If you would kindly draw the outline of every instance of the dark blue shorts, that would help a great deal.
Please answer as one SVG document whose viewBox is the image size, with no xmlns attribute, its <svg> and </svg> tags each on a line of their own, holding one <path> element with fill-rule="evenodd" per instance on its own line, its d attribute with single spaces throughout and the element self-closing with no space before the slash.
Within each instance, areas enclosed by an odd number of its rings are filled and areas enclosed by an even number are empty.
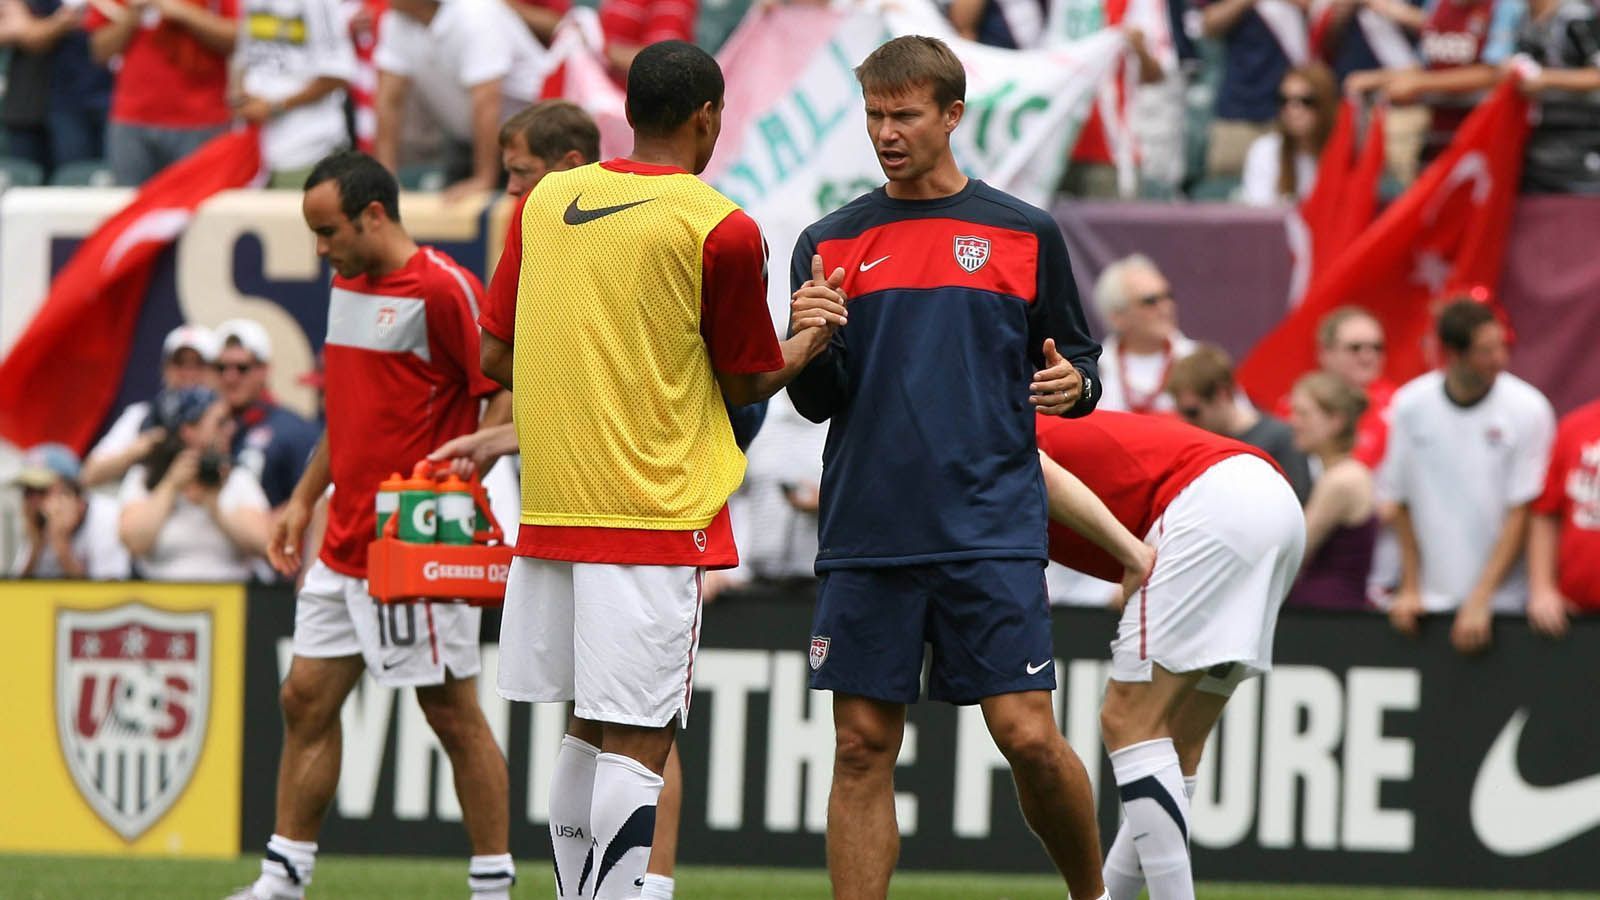
<svg viewBox="0 0 1600 900">
<path fill-rule="evenodd" d="M 983 559 L 947 563 L 867 569 L 835 569 L 824 573 L 819 588 L 810 651 L 811 687 L 897 703 L 914 703 L 919 698 L 925 643 L 931 647 L 928 699 L 965 705 L 1003 693 L 1055 689 L 1050 613 L 1041 560 Z"/>
</svg>

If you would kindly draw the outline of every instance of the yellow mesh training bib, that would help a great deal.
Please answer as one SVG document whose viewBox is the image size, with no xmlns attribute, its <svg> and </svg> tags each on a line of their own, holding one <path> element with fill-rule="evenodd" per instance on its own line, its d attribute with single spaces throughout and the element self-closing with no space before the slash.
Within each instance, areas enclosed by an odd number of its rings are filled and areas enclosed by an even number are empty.
<svg viewBox="0 0 1600 900">
<path fill-rule="evenodd" d="M 523 524 L 675 530 L 699 529 L 708 525 L 743 478 L 745 459 L 737 447 L 701 333 L 703 249 L 707 235 L 738 206 L 690 174 L 643 175 L 618 172 L 593 164 L 542 178 L 523 208 L 523 249 L 517 297 L 514 378 L 515 416 L 522 456 L 522 520 Z"/>
</svg>

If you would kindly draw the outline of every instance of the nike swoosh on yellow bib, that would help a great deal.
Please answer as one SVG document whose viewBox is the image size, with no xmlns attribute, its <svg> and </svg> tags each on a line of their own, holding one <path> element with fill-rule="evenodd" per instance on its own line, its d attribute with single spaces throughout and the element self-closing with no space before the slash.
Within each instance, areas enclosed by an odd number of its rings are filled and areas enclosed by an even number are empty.
<svg viewBox="0 0 1600 900">
<path fill-rule="evenodd" d="M 565 224 L 574 226 L 584 224 L 618 212 L 650 202 L 656 198 L 649 198 L 629 203 L 592 209 L 583 209 L 578 205 L 582 195 L 574 197 L 565 210 L 563 217 Z"/>
</svg>

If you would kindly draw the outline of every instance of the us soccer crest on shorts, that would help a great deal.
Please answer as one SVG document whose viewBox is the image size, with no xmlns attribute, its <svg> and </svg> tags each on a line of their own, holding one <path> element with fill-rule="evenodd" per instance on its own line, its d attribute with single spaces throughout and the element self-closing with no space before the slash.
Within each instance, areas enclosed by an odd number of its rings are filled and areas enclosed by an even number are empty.
<svg viewBox="0 0 1600 900">
<path fill-rule="evenodd" d="M 811 639 L 809 654 L 810 667 L 814 670 L 820 669 L 827 657 L 830 641 L 828 637 L 814 635 Z"/>
<path fill-rule="evenodd" d="M 973 273 L 985 265 L 990 255 L 990 240 L 966 234 L 965 236 L 955 236 L 953 240 L 953 251 L 956 262 L 968 273 Z"/>
<path fill-rule="evenodd" d="M 125 840 L 132 842 L 162 818 L 181 795 L 195 772 L 203 747 L 209 713 L 212 635 L 210 614 L 201 612 L 172 613 L 133 603 L 105 610 L 59 610 L 56 619 L 56 714 L 59 743 L 75 785 L 97 815 Z"/>
</svg>

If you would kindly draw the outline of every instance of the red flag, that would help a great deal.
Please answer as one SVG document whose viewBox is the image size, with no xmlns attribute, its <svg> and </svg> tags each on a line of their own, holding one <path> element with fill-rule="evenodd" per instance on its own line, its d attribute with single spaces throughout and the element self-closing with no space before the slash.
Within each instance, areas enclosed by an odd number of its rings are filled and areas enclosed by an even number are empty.
<svg viewBox="0 0 1600 900">
<path fill-rule="evenodd" d="M 1344 304 L 1365 307 L 1385 326 L 1388 348 L 1386 376 L 1397 383 L 1419 375 L 1431 367 L 1424 345 L 1433 320 L 1430 302 L 1450 293 L 1493 288 L 1499 280 L 1528 128 L 1527 104 L 1513 80 L 1507 80 L 1471 114 L 1443 155 L 1436 159 L 1409 189 L 1314 282 L 1299 307 L 1255 346 L 1236 374 L 1255 402 L 1269 407 L 1287 392 L 1296 378 L 1316 366 L 1315 328 L 1324 314 Z"/>
<path fill-rule="evenodd" d="M 1353 243 L 1372 222 L 1377 212 L 1377 196 L 1384 163 L 1383 117 L 1381 111 L 1375 108 L 1367 124 L 1366 139 L 1358 154 L 1356 145 L 1357 113 L 1354 103 L 1347 101 L 1342 104 L 1334 128 L 1320 158 L 1316 183 L 1310 195 L 1285 219 L 1290 251 L 1294 259 L 1290 291 L 1291 304 L 1299 302 L 1316 279 Z"/>
<path fill-rule="evenodd" d="M 89 236 L 54 279 L 45 302 L 0 367 L 0 436 L 21 447 L 57 440 L 83 452 L 114 401 L 131 351 L 133 335 L 157 256 L 182 233 L 197 206 L 218 191 L 247 185 L 261 169 L 259 129 L 252 128 L 219 136 L 149 180 L 128 205 Z"/>
</svg>

